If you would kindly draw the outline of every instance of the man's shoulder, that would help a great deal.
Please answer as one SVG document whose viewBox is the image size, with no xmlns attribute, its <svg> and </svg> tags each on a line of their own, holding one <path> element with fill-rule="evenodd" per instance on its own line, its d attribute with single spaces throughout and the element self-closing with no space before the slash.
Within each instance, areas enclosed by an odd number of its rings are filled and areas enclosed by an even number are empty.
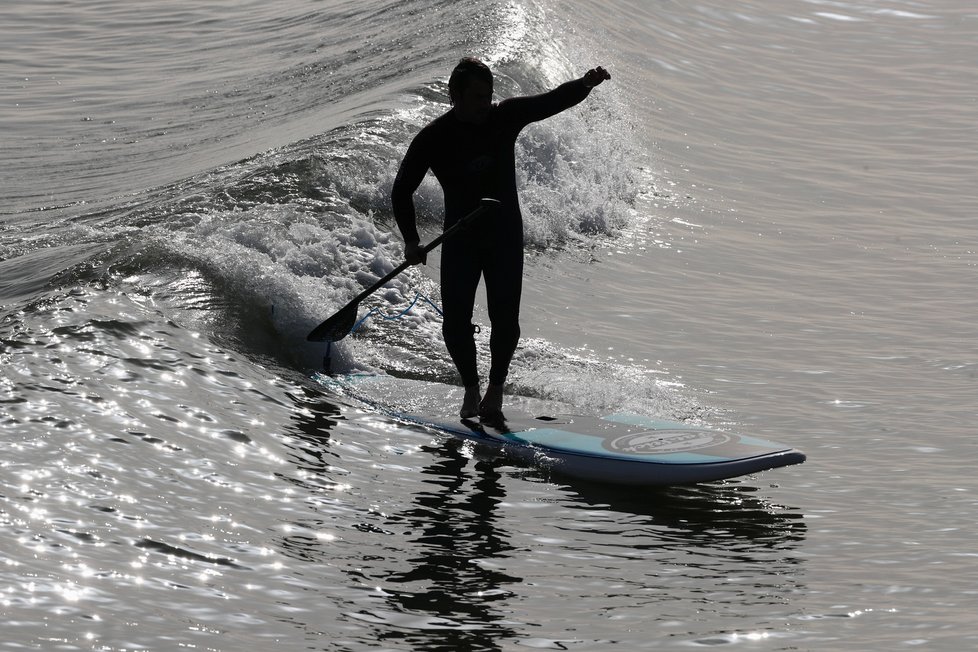
<svg viewBox="0 0 978 652">
<path fill-rule="evenodd" d="M 493 108 L 494 119 L 499 124 L 517 123 L 523 120 L 525 115 L 533 108 L 536 98 L 533 96 L 525 96 L 521 95 L 507 98 L 500 101 Z"/>
<path fill-rule="evenodd" d="M 449 111 L 433 119 L 424 126 L 415 137 L 415 144 L 431 152 L 438 151 L 458 140 L 460 124 L 450 109 Z"/>
<path fill-rule="evenodd" d="M 455 118 L 451 109 L 430 121 L 422 130 L 422 132 L 436 132 L 450 129 L 457 124 L 457 120 Z"/>
<path fill-rule="evenodd" d="M 433 119 L 422 127 L 415 137 L 415 141 L 421 143 L 436 141 L 445 137 L 445 135 L 451 128 L 449 117 L 450 117 L 450 111 Z"/>
</svg>

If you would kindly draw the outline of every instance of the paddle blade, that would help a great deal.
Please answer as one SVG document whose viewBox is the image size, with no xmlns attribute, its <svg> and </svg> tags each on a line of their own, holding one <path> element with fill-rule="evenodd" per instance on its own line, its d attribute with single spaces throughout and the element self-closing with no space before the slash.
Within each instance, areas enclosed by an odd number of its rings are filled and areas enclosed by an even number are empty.
<svg viewBox="0 0 978 652">
<path fill-rule="evenodd" d="M 357 316 L 358 304 L 351 303 L 327 319 L 309 333 L 307 337 L 307 341 L 314 342 L 335 342 L 340 340 L 347 336 L 351 331 L 356 322 Z"/>
</svg>

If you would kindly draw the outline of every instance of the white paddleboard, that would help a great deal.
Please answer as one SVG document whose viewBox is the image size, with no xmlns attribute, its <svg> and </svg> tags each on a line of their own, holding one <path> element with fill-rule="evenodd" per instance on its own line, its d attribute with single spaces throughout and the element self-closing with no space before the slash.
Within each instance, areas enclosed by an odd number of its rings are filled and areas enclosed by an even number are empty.
<svg viewBox="0 0 978 652">
<path fill-rule="evenodd" d="M 804 462 L 805 454 L 786 445 L 745 435 L 626 413 L 591 416 L 568 414 L 563 404 L 518 397 L 506 397 L 505 421 L 485 424 L 478 419 L 461 419 L 452 415 L 461 403 L 462 389 L 444 384 L 378 375 L 319 377 L 324 382 L 394 418 L 500 449 L 512 458 L 563 476 L 613 484 L 648 486 L 679 485 L 721 480 Z"/>
</svg>

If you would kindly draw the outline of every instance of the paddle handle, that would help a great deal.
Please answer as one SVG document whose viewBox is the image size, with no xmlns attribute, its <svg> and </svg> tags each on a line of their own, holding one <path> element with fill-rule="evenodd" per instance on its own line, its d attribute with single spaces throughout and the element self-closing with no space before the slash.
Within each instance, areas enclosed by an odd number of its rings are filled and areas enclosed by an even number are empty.
<svg viewBox="0 0 978 652">
<path fill-rule="evenodd" d="M 421 251 L 426 254 L 438 246 L 447 238 L 466 227 L 485 213 L 497 209 L 501 203 L 497 200 L 483 197 L 480 201 L 480 206 L 462 218 L 455 224 L 443 232 L 429 243 L 422 247 Z M 347 307 L 358 304 L 406 269 L 410 264 L 404 261 L 390 272 L 363 291 L 347 304 Z"/>
</svg>

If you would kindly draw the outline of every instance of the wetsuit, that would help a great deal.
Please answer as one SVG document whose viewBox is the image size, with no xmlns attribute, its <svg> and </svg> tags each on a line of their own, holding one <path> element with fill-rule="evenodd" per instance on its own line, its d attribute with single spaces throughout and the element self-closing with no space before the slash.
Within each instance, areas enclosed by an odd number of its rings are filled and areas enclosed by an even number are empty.
<svg viewBox="0 0 978 652">
<path fill-rule="evenodd" d="M 476 292 L 481 275 L 485 277 L 489 318 L 491 323 L 490 349 L 492 357 L 489 382 L 500 385 L 504 382 L 520 336 L 519 317 L 523 262 L 523 227 L 516 185 L 515 142 L 522 129 L 530 123 L 547 118 L 582 101 L 591 91 L 581 80 L 573 80 L 541 95 L 507 99 L 493 106 L 486 121 L 480 125 L 459 121 L 453 111 L 444 114 L 422 129 L 412 142 L 402 162 L 392 189 L 392 202 L 395 219 L 406 243 L 419 242 L 413 195 L 430 168 L 444 191 L 446 229 L 477 207 L 482 196 L 500 200 L 500 210 L 445 241 L 442 246 L 441 288 L 444 311 L 443 332 L 446 345 L 466 387 L 479 383 L 472 319 Z"/>
</svg>

